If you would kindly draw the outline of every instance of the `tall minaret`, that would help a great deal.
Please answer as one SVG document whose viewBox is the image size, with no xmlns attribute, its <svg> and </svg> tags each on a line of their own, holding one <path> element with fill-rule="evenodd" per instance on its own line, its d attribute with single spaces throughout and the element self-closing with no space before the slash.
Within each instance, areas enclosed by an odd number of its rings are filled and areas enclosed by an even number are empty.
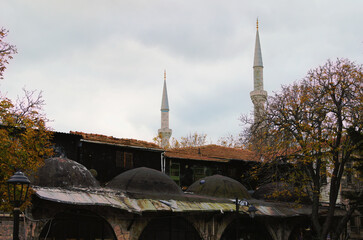
<svg viewBox="0 0 363 240">
<path fill-rule="evenodd" d="M 173 130 L 169 129 L 169 108 L 167 92 L 166 81 L 166 72 L 164 69 L 164 82 L 162 99 L 161 108 L 161 127 L 158 131 L 159 135 L 161 138 L 161 146 L 163 147 L 167 147 L 169 144 L 169 140 L 171 136 Z"/>
<path fill-rule="evenodd" d="M 267 93 L 263 88 L 263 66 L 261 50 L 259 37 L 258 26 L 258 20 L 257 18 L 256 29 L 257 27 L 256 36 L 255 48 L 254 59 L 254 63 L 253 67 L 254 71 L 254 89 L 250 94 L 251 99 L 254 105 L 254 121 L 257 122 L 259 117 L 263 113 L 265 104 L 267 99 Z"/>
</svg>

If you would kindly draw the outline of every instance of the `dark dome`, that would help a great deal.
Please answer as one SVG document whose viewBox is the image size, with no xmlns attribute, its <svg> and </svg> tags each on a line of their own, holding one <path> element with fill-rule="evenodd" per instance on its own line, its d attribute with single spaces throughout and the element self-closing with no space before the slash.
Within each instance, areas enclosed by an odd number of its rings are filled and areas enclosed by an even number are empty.
<svg viewBox="0 0 363 240">
<path fill-rule="evenodd" d="M 250 199 L 251 197 L 246 188 L 239 182 L 231 178 L 220 175 L 215 175 L 203 178 L 193 183 L 187 190 L 188 192 L 192 192 L 196 194 L 201 195 L 216 197 L 223 198 L 228 198 L 235 199 L 233 198 L 246 199 Z"/>
<path fill-rule="evenodd" d="M 308 203 L 311 201 L 310 200 L 308 196 L 298 196 L 298 195 L 294 190 L 293 186 L 289 185 L 288 183 L 280 182 L 273 182 L 261 186 L 253 193 L 253 197 L 257 199 L 264 200 L 278 201 L 287 202 L 297 202 Z"/>
<path fill-rule="evenodd" d="M 32 180 L 32 184 L 43 187 L 60 187 L 64 188 L 77 187 L 92 188 L 99 187 L 99 184 L 86 167 L 74 161 L 69 159 L 56 157 L 56 158 L 45 159 L 45 164 L 39 169 L 35 175 Z"/>
<path fill-rule="evenodd" d="M 179 195 L 183 193 L 179 187 L 170 177 L 163 173 L 159 171 L 152 169 L 144 167 L 140 167 L 125 172 L 117 176 L 107 184 L 107 187 L 118 190 L 125 191 L 129 193 L 134 193 L 150 195 L 158 195 L 161 197 L 167 195 Z"/>
</svg>

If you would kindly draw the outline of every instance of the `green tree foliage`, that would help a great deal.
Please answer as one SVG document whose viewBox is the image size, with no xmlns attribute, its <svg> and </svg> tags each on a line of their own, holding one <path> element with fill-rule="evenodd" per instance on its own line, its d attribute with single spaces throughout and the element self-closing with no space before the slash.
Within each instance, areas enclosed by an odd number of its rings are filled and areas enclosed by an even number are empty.
<svg viewBox="0 0 363 240">
<path fill-rule="evenodd" d="M 42 113 L 42 107 L 44 103 L 40 92 L 38 95 L 35 91 L 24 91 L 24 97 L 19 99 L 14 103 L 9 99 L 0 94 L 0 211 L 10 209 L 7 193 L 7 181 L 17 170 L 21 170 L 28 176 L 32 175 L 43 163 L 44 158 L 48 157 L 52 154 L 51 143 L 51 133 L 46 126 L 47 119 Z M 16 51 L 15 47 L 9 44 L 4 41 L 7 31 L 1 28 L 0 33 L 0 78 L 2 78 L 5 67 L 9 60 Z"/>
<path fill-rule="evenodd" d="M 310 71 L 304 79 L 291 85 L 282 87 L 281 91 L 268 99 L 265 111 L 259 120 L 250 127 L 246 139 L 252 148 L 259 153 L 265 162 L 278 161 L 293 167 L 287 176 L 278 179 L 288 181 L 295 186 L 296 191 L 309 194 L 313 200 L 312 213 L 312 223 L 317 239 L 325 239 L 329 232 L 337 239 L 349 217 L 341 219 L 340 223 L 333 228 L 333 220 L 335 213 L 335 207 L 340 188 L 340 184 L 347 163 L 351 160 L 352 154 L 359 150 L 359 144 L 353 141 L 347 130 L 352 129 L 357 132 L 361 132 L 363 128 L 363 97 L 362 66 L 345 59 L 338 59 L 334 62 L 330 60 L 324 65 Z M 320 206 L 319 199 L 326 177 L 329 190 L 329 207 L 323 222 L 319 215 Z"/>
</svg>

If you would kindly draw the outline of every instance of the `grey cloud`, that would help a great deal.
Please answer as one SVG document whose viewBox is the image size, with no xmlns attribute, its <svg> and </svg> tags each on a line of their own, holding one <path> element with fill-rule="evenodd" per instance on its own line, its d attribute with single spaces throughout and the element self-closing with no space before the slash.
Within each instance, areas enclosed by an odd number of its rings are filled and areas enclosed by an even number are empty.
<svg viewBox="0 0 363 240">
<path fill-rule="evenodd" d="M 9 40 L 18 46 L 19 52 L 11 62 L 1 85 L 2 91 L 7 91 L 13 96 L 25 85 L 30 89 L 40 89 L 44 91 L 47 115 L 55 121 L 51 125 L 59 131 L 81 130 L 123 137 L 150 140 L 155 135 L 160 124 L 160 106 L 163 76 L 163 69 L 167 69 L 169 101 L 171 110 L 170 125 L 175 136 L 184 136 L 191 131 L 205 132 L 215 140 L 221 134 L 229 133 L 238 134 L 240 127 L 237 118 L 242 113 L 249 114 L 252 107 L 248 94 L 252 89 L 252 67 L 256 17 L 260 18 L 260 35 L 263 53 L 265 88 L 270 93 L 279 90 L 281 84 L 288 84 L 303 77 L 309 69 L 324 63 L 328 58 L 345 57 L 361 63 L 363 59 L 363 33 L 361 29 L 363 3 L 359 0 L 350 0 L 349 4 L 339 1 L 305 1 L 293 2 L 286 0 L 268 1 L 229 1 L 205 0 L 192 2 L 175 0 L 136 1 L 100 0 L 54 1 L 35 0 L 31 1 L 15 0 L 3 3 L 0 12 L 0 22 L 10 30 Z"/>
</svg>

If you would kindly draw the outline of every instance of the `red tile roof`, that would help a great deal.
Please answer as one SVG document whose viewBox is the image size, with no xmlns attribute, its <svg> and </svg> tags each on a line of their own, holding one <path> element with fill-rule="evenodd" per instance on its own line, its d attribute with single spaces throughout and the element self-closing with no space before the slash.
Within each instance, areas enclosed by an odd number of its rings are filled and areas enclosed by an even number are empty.
<svg viewBox="0 0 363 240">
<path fill-rule="evenodd" d="M 75 131 L 70 131 L 71 134 L 80 135 L 83 139 L 91 141 L 95 141 L 103 143 L 107 143 L 119 145 L 129 146 L 145 148 L 159 149 L 162 150 L 159 146 L 153 143 L 148 142 L 140 140 L 133 139 L 117 138 L 116 138 L 112 136 L 108 136 L 97 134 L 93 134 Z"/>
<path fill-rule="evenodd" d="M 180 148 L 170 149 L 165 152 L 165 156 L 171 158 L 179 158 L 197 160 L 213 161 L 222 162 L 227 162 L 231 160 L 255 161 L 260 161 L 253 152 L 249 150 L 234 148 L 225 147 L 217 145 L 205 145 L 207 146 L 194 147 Z"/>
</svg>

